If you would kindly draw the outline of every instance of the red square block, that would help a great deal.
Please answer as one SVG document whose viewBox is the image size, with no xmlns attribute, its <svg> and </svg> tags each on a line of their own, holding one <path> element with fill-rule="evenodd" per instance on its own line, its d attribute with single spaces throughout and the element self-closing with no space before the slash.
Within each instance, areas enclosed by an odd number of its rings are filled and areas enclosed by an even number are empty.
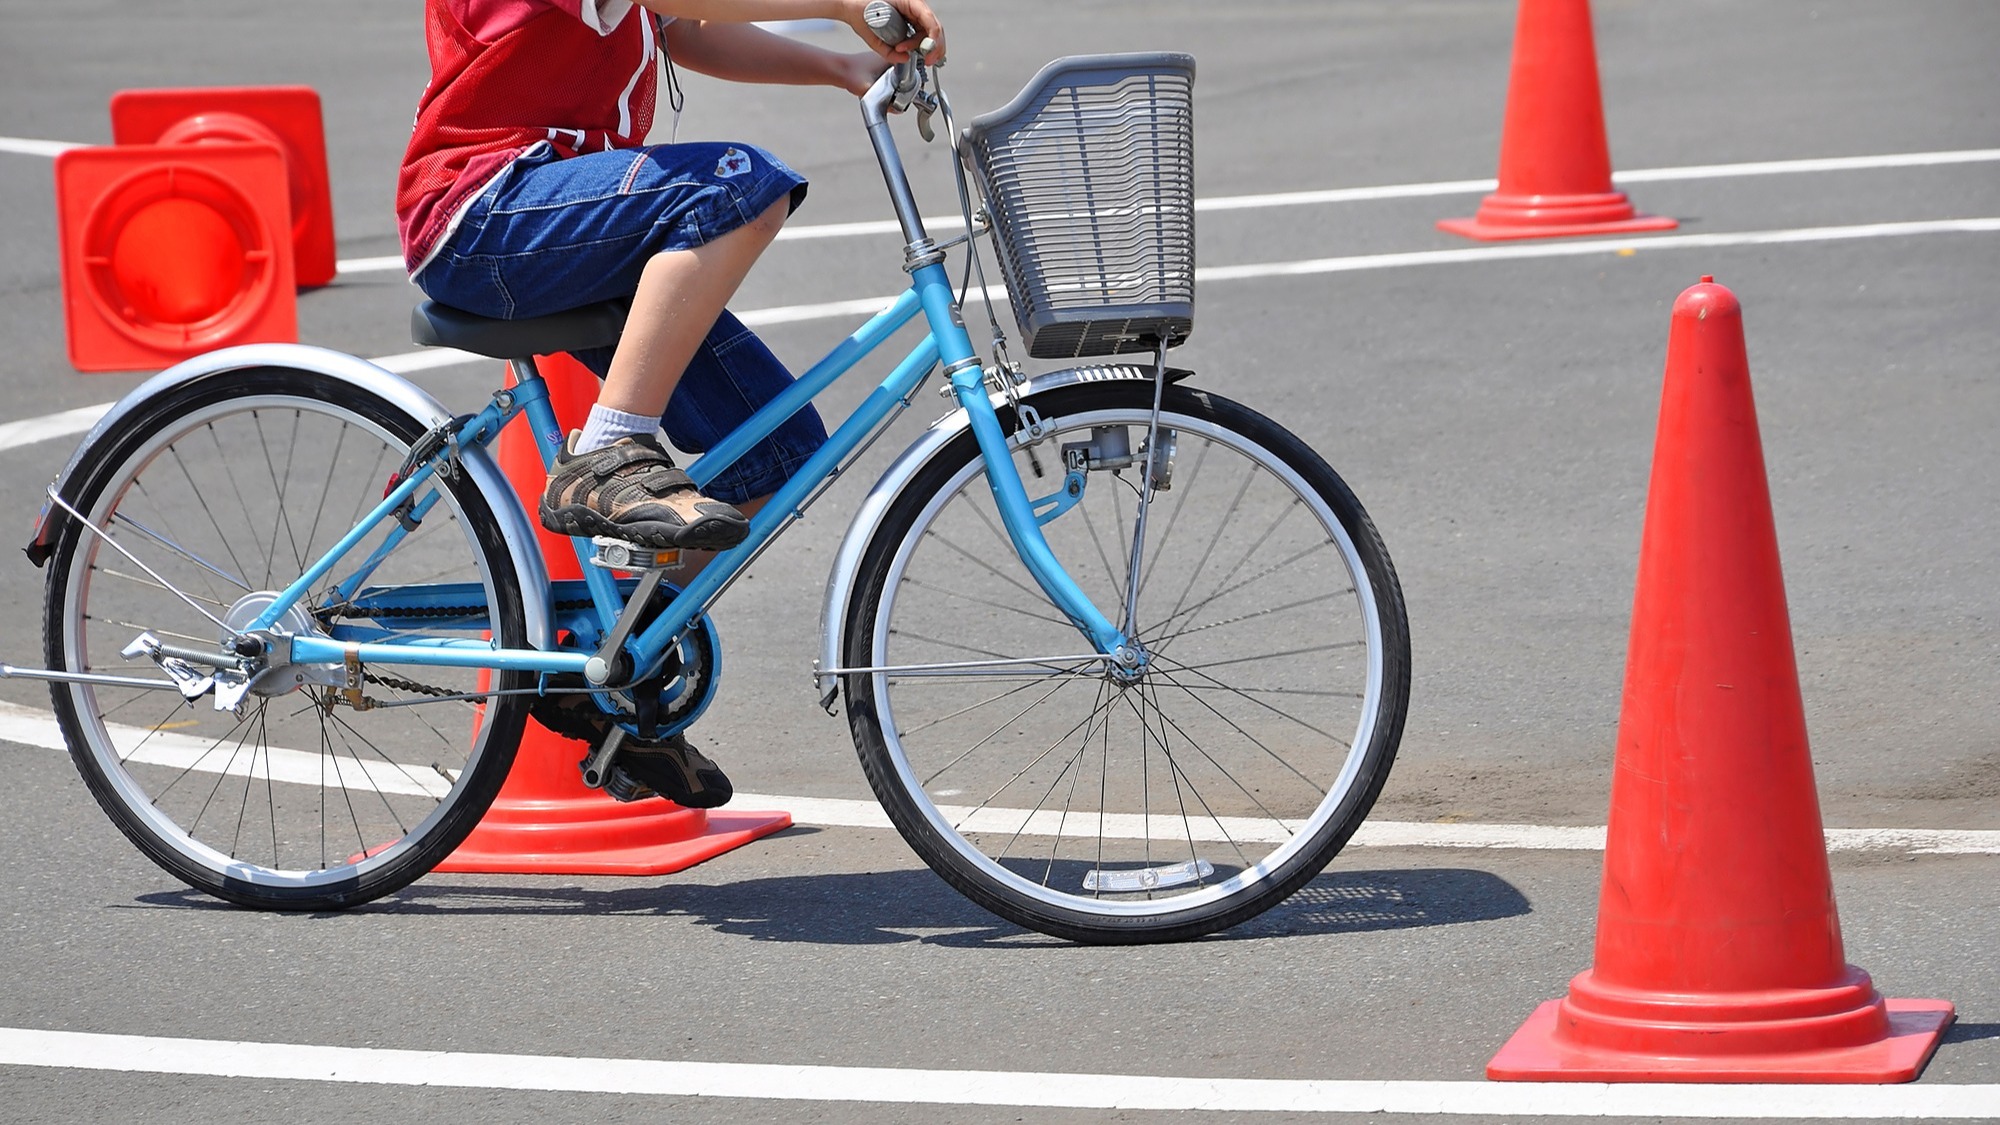
<svg viewBox="0 0 2000 1125">
<path fill-rule="evenodd" d="M 336 274 L 336 253 L 329 178 L 320 99 L 312 88 L 299 86 L 126 90 L 114 94 L 110 104 L 114 144 L 150 144 L 265 143 L 277 146 L 284 155 L 288 178 L 292 236 L 297 284 L 308 288 L 329 283 Z"/>
<path fill-rule="evenodd" d="M 265 144 L 216 143 L 197 145 L 143 145 L 73 149 L 55 158 L 56 194 L 68 349 L 73 366 L 82 371 L 142 370 L 161 367 L 216 348 L 251 342 L 297 342 L 296 293 L 285 160 L 275 147 Z"/>
</svg>

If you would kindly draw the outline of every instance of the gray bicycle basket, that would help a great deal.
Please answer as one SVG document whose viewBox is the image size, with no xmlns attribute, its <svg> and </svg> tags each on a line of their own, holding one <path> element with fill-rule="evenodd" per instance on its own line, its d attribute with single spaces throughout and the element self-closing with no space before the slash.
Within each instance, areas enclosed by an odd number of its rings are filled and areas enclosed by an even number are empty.
<svg viewBox="0 0 2000 1125">
<path fill-rule="evenodd" d="M 1139 351 L 1180 344 L 1191 333 L 1194 287 L 1193 143 L 1193 57 L 1179 52 L 1065 57 L 1047 65 L 1012 102 L 971 122 L 963 135 L 995 226 L 995 241 L 1011 303 L 1029 354 L 1037 358 L 1065 358 Z"/>
</svg>

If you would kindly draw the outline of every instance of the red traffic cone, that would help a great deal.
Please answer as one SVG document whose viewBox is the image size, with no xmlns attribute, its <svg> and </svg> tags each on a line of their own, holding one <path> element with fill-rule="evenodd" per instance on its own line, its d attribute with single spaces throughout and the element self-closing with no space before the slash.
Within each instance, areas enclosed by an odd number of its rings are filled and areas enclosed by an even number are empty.
<svg viewBox="0 0 2000 1125">
<path fill-rule="evenodd" d="M 1678 223 L 1673 218 L 1638 215 L 1626 195 L 1613 189 L 1588 0 L 1520 0 L 1504 119 L 1497 191 L 1485 197 L 1474 218 L 1439 220 L 1438 229 L 1482 240 L 1570 236 L 1673 229 Z"/>
<path fill-rule="evenodd" d="M 273 145 L 283 153 L 287 172 L 297 286 L 314 287 L 329 283 L 336 273 L 336 251 L 329 176 L 320 99 L 313 89 L 301 86 L 127 90 L 114 94 L 109 105 L 115 145 L 253 142 Z"/>
<path fill-rule="evenodd" d="M 1567 998 L 1543 1004 L 1487 1066 L 1488 1077 L 1511 1080 L 1880 1082 L 1909 1081 L 1924 1067 L 1955 1011 L 1941 1000 L 1883 1000 L 1864 971 L 1846 963 L 1830 880 L 1738 303 L 1732 292 L 1706 278 L 1680 295 L 1673 310 L 1660 418 L 1646 511 L 1620 723 L 1593 967 L 1573 979 Z"/>
<path fill-rule="evenodd" d="M 447 872 L 544 874 L 657 875 L 681 870 L 792 825 L 789 813 L 687 809 L 659 797 L 625 804 L 582 784 L 579 762 L 587 751 L 585 744 L 554 734 L 531 718 L 507 779 L 485 817 L 458 849 L 435 868 Z M 559 419 L 566 429 L 580 424 L 597 395 L 596 376 L 568 356 L 538 359 Z M 532 510 L 544 487 L 545 469 L 530 434 L 518 424 L 501 433 L 498 453 L 500 464 Z M 569 539 L 537 528 L 552 579 L 579 578 L 582 572 Z"/>
<path fill-rule="evenodd" d="M 151 145 L 79 148 L 60 153 L 54 162 L 67 347 L 72 364 L 80 371 L 144 370 L 161 367 L 209 350 L 235 344 L 297 341 L 296 299 L 284 163 L 279 151 L 265 144 L 218 144 L 201 146 Z"/>
</svg>

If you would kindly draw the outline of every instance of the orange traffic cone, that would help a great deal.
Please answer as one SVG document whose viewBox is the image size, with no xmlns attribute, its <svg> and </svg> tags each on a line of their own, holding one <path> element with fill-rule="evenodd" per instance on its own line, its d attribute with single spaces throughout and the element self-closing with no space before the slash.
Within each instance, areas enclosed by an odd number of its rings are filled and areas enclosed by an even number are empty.
<svg viewBox="0 0 2000 1125">
<path fill-rule="evenodd" d="M 66 334 L 70 361 L 80 372 L 156 369 L 215 348 L 238 344 L 297 341 L 296 297 L 284 161 L 280 152 L 266 144 L 232 143 L 196 146 L 142 145 L 79 148 L 60 153 L 54 163 Z"/>
<path fill-rule="evenodd" d="M 1845 960 L 1826 856 L 1738 303 L 1731 291 L 1705 278 L 1680 296 L 1673 310 L 1663 397 L 1646 511 L 1620 722 L 1593 967 L 1574 978 L 1566 999 L 1544 1003 L 1487 1066 L 1488 1077 L 1513 1080 L 1903 1082 L 1919 1074 L 1955 1013 L 1945 1000 L 1883 1000 L 1865 972 Z"/>
<path fill-rule="evenodd" d="M 336 250 L 327 156 L 320 99 L 312 88 L 301 86 L 123 90 L 113 95 L 109 107 L 115 145 L 158 144 L 264 143 L 279 149 L 284 156 L 291 212 L 290 232 L 296 266 L 296 285 L 309 288 L 328 284 L 336 274 Z"/>
<path fill-rule="evenodd" d="M 1626 195 L 1613 189 L 1588 0 L 1520 0 L 1504 119 L 1497 191 L 1485 197 L 1474 218 L 1439 220 L 1438 229 L 1482 240 L 1586 235 L 1670 229 L 1678 225 L 1673 218 L 1638 215 Z"/>
<path fill-rule="evenodd" d="M 563 738 L 530 718 L 512 769 L 486 816 L 458 849 L 435 869 L 448 872 L 549 874 L 657 875 L 681 870 L 792 825 L 789 813 L 687 809 L 659 797 L 625 804 L 582 784 L 579 762 L 588 750 L 584 743 Z M 596 397 L 596 376 L 568 356 L 538 359 L 560 422 L 567 429 L 580 424 Z M 531 436 L 518 424 L 502 432 L 498 453 L 500 464 L 532 510 L 544 486 L 545 470 Z M 581 570 L 569 538 L 536 529 L 553 579 L 581 578 Z"/>
</svg>

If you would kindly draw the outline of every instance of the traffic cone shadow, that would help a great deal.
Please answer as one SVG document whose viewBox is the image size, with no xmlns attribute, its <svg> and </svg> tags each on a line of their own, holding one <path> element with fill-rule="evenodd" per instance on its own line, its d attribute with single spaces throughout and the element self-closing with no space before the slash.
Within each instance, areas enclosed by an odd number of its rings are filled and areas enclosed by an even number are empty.
<svg viewBox="0 0 2000 1125">
<path fill-rule="evenodd" d="M 1673 309 L 1662 402 L 1647 502 L 1617 743 L 1593 966 L 1573 979 L 1567 997 L 1543 1004 L 1487 1066 L 1488 1077 L 1512 1080 L 1874 1083 L 1908 1081 L 1921 1072 L 1955 1013 L 1943 1000 L 1883 1000 L 1866 972 L 1846 962 L 1829 872 L 1738 300 L 1707 277 L 1680 295 Z"/>
<path fill-rule="evenodd" d="M 1588 0 L 1520 0 L 1504 116 L 1497 191 L 1485 197 L 1474 217 L 1439 220 L 1437 228 L 1482 241 L 1652 231 L 1677 227 L 1673 218 L 1638 214 L 1630 200 L 1613 186 Z"/>
</svg>

